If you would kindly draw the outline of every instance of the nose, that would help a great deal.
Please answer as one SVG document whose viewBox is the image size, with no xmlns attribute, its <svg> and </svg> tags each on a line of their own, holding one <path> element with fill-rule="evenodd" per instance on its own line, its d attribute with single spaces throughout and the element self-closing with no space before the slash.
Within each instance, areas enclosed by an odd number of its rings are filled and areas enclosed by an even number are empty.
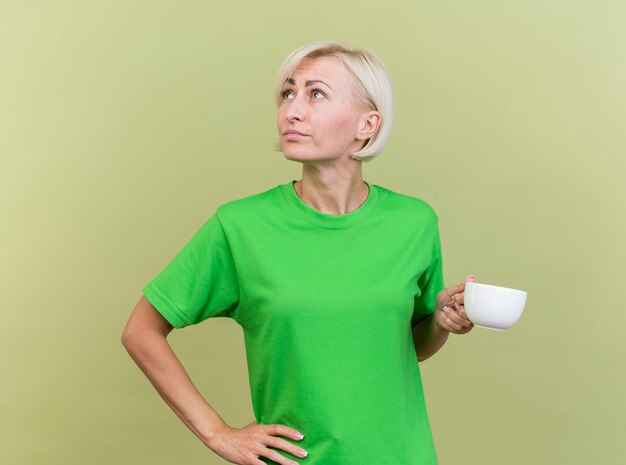
<svg viewBox="0 0 626 465">
<path fill-rule="evenodd" d="M 296 96 L 296 97 L 292 99 L 287 101 L 287 108 L 285 114 L 285 116 L 289 122 L 294 120 L 301 121 L 304 119 L 305 111 L 305 107 L 302 101 L 300 96 Z"/>
</svg>

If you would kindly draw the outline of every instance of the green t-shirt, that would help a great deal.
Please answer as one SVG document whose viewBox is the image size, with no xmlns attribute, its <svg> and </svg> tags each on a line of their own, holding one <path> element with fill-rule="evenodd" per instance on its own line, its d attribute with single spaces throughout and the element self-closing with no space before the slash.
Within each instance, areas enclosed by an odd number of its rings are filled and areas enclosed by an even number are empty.
<svg viewBox="0 0 626 465">
<path fill-rule="evenodd" d="M 311 207 L 296 195 L 292 180 L 269 190 L 222 204 L 172 260 L 143 290 L 147 299 L 176 328 L 194 325 L 212 317 L 230 317 L 243 328 L 253 409 L 257 423 L 281 423 L 304 433 L 302 441 L 281 437 L 309 451 L 304 459 L 277 448 L 279 453 L 299 463 L 314 465 L 430 465 L 438 463 L 425 405 L 421 376 L 412 335 L 412 326 L 433 313 L 437 293 L 444 288 L 442 261 L 437 215 L 427 202 L 365 181 L 369 188 L 368 198 L 358 209 L 343 215 L 325 214 Z M 266 463 L 276 463 L 262 456 Z"/>
</svg>

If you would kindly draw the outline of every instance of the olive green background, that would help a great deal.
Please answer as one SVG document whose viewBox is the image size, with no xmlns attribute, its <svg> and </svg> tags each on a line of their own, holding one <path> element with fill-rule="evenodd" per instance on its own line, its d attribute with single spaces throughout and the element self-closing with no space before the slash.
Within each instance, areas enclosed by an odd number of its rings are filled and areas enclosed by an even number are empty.
<svg viewBox="0 0 626 465">
<path fill-rule="evenodd" d="M 386 152 L 363 166 L 364 178 L 393 190 L 423 198 L 439 213 L 446 285 L 459 283 L 472 273 L 482 282 L 528 290 L 527 307 L 518 324 L 503 333 L 476 328 L 466 335 L 452 335 L 438 354 L 421 364 L 429 414 L 441 464 L 622 464 L 626 429 L 624 313 L 626 122 L 626 5 L 618 1 L 384 1 L 331 2 L 69 1 L 2 1 L 0 17 L 0 173 L 2 312 L 1 462 L 13 464 L 227 464 L 204 446 L 166 405 L 120 344 L 122 330 L 146 283 L 166 265 L 219 204 L 299 178 L 302 167 L 272 149 L 277 134 L 272 89 L 275 72 L 288 52 L 316 39 L 372 48 L 389 68 L 396 95 L 396 120 Z M 253 420 L 241 328 L 231 320 L 219 318 L 174 333 L 168 338 L 199 390 L 231 426 L 241 427 Z"/>
</svg>

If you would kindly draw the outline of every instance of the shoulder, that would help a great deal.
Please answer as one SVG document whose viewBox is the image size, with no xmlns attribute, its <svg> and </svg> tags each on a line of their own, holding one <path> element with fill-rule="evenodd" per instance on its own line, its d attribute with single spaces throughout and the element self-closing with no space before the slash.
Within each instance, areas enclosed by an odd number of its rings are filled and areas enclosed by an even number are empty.
<svg viewBox="0 0 626 465">
<path fill-rule="evenodd" d="M 377 185 L 376 186 L 380 192 L 381 198 L 386 209 L 396 212 L 400 215 L 407 215 L 413 217 L 418 217 L 422 220 L 438 221 L 438 216 L 434 208 L 425 200 L 419 197 L 402 193 Z"/>
<path fill-rule="evenodd" d="M 257 193 L 240 197 L 223 203 L 218 206 L 215 213 L 222 222 L 231 222 L 240 219 L 246 219 L 257 218 L 265 212 L 276 207 L 276 199 L 281 195 L 279 190 L 280 186 L 276 186 Z"/>
</svg>

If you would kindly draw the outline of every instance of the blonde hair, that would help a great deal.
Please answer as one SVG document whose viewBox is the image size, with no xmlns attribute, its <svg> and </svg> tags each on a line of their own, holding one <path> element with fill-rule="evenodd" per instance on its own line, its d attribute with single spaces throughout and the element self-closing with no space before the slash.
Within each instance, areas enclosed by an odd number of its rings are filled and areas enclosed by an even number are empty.
<svg viewBox="0 0 626 465">
<path fill-rule="evenodd" d="M 353 94 L 357 103 L 380 113 L 381 117 L 381 123 L 376 133 L 366 141 L 361 149 L 351 154 L 352 158 L 366 162 L 371 160 L 383 151 L 389 137 L 393 123 L 394 99 L 390 77 L 385 67 L 375 53 L 366 48 L 360 48 L 350 49 L 336 42 L 324 41 L 318 41 L 301 46 L 290 53 L 280 66 L 275 79 L 274 97 L 278 108 L 282 101 L 281 91 L 287 79 L 302 60 L 306 58 L 314 58 L 332 56 L 338 58 L 348 70 L 353 82 Z"/>
</svg>

